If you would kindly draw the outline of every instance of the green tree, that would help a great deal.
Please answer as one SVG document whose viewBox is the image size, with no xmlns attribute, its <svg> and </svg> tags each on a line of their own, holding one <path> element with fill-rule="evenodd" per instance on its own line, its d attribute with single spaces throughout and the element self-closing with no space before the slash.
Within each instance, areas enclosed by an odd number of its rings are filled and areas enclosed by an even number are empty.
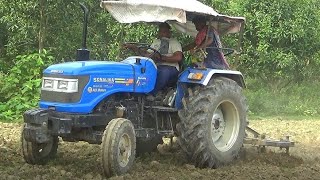
<svg viewBox="0 0 320 180">
<path fill-rule="evenodd" d="M 258 0 L 243 0 L 239 1 L 232 1 L 230 5 L 230 12 L 234 12 L 234 15 L 238 15 L 245 16 L 247 20 L 244 41 L 244 50 L 240 67 L 243 72 L 252 77 L 258 77 L 266 83 L 268 83 L 275 88 L 284 86 L 292 81 L 299 82 L 311 76 L 318 75 L 317 71 L 310 72 L 315 66 L 319 68 L 319 61 L 316 57 L 319 52 L 320 46 L 320 36 L 319 32 L 320 26 L 319 5 L 319 1 L 313 0 L 283 0 L 279 1 L 275 0 L 266 1 Z"/>
</svg>

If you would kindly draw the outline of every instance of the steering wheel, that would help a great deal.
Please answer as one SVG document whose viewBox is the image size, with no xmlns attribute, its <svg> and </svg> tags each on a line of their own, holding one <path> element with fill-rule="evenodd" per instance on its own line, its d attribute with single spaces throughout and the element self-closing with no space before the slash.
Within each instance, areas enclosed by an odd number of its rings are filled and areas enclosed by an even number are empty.
<svg viewBox="0 0 320 180">
<path fill-rule="evenodd" d="M 149 46 L 138 46 L 138 49 L 144 49 L 149 50 L 149 49 L 153 51 L 154 52 L 149 55 L 150 58 L 154 56 L 156 54 L 160 55 L 159 56 L 160 61 L 162 58 L 162 57 L 161 53 L 157 50 Z"/>
<path fill-rule="evenodd" d="M 157 50 L 151 47 L 150 46 L 149 44 L 145 43 L 130 42 L 125 44 L 132 44 L 136 45 L 139 50 L 139 52 L 138 50 L 139 55 L 143 56 L 143 55 L 140 50 L 149 50 L 149 49 L 153 51 L 154 52 L 150 54 L 149 57 L 150 58 L 156 54 L 160 55 L 159 56 L 160 61 L 162 58 L 162 57 L 161 53 Z"/>
</svg>

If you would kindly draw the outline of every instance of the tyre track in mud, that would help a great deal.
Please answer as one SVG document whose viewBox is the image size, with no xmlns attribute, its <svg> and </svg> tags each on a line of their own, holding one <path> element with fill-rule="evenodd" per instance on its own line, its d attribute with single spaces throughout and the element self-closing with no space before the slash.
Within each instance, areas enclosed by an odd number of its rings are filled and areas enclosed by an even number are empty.
<svg viewBox="0 0 320 180">
<path fill-rule="evenodd" d="M 131 171 L 123 176 L 113 177 L 110 179 L 172 179 L 170 180 L 179 179 L 320 179 L 320 133 L 318 130 L 320 126 L 320 120 L 292 120 L 269 119 L 265 120 L 257 120 L 251 121 L 250 126 L 254 128 L 270 137 L 279 138 L 285 135 L 291 135 L 291 139 L 296 142 L 296 147 L 290 149 L 290 155 L 285 154 L 284 150 L 280 150 L 276 148 L 268 148 L 266 153 L 259 154 L 255 148 L 247 145 L 241 158 L 230 165 L 217 169 L 200 169 L 188 164 L 185 158 L 180 152 L 168 153 L 164 155 L 158 153 L 154 153 L 150 155 L 144 155 L 136 159 L 136 163 Z M 0 179 L 103 179 L 102 170 L 100 163 L 100 146 L 82 142 L 74 143 L 69 143 L 60 141 L 58 151 L 57 158 L 53 160 L 46 165 L 37 165 L 33 166 L 25 163 L 21 154 L 20 142 L 21 124 L 17 123 L 0 123 Z"/>
</svg>

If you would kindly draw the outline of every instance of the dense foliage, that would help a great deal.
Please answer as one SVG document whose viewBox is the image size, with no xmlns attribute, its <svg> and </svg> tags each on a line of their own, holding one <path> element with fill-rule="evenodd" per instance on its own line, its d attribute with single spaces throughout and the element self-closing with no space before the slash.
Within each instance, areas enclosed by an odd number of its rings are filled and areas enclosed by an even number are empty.
<svg viewBox="0 0 320 180">
<path fill-rule="evenodd" d="M 243 0 L 241 6 L 237 5 L 233 5 L 236 12 L 241 12 L 247 19 L 247 24 L 244 43 L 244 53 L 242 57 L 241 70 L 246 71 L 249 76 L 257 76 L 266 83 L 268 83 L 276 88 L 282 88 L 285 80 L 288 82 L 300 82 L 311 77 L 318 76 L 317 69 L 319 65 L 320 35 L 319 28 L 320 30 L 319 1 L 315 0 L 283 0 L 279 1 L 275 0 L 263 1 Z"/>
<path fill-rule="evenodd" d="M 257 0 L 203 0 L 203 2 L 224 14 L 246 17 L 246 26 L 242 46 L 242 54 L 239 59 L 229 58 L 232 67 L 239 69 L 247 78 L 255 80 L 249 81 L 252 90 L 249 94 L 253 113 L 258 113 L 262 111 L 264 95 L 269 96 L 271 92 L 276 94 L 286 92 L 288 85 L 299 88 L 302 86 L 297 84 L 306 84 L 305 80 L 310 80 L 307 84 L 317 84 L 318 70 L 320 66 L 320 2 L 316 0 L 271 0 L 267 1 Z M 66 1 L 62 0 L 32 0 L 28 1 L 18 0 L 0 1 L 0 80 L 0 118 L 17 118 L 24 110 L 37 105 L 39 98 L 39 91 L 41 71 L 50 64 L 66 61 L 73 60 L 75 56 L 75 50 L 81 46 L 82 22 L 83 15 L 77 0 Z M 122 42 L 150 42 L 155 34 L 155 27 L 145 23 L 124 25 L 116 22 L 111 15 L 101 8 L 98 0 L 82 0 L 90 9 L 88 36 L 88 46 L 91 51 L 91 59 L 114 60 L 120 59 L 124 56 L 120 46 Z M 236 47 L 235 34 L 223 37 L 224 45 L 230 47 Z M 293 113 L 303 113 L 310 109 L 307 104 L 304 108 Z M 181 42 L 186 42 L 188 38 L 175 33 Z M 291 94 L 298 102 L 299 98 L 297 94 Z M 311 114 L 318 114 L 318 110 L 313 109 Z M 309 106 L 315 106 L 314 102 Z M 49 54 L 44 49 L 48 49 Z"/>
<path fill-rule="evenodd" d="M 45 50 L 41 54 L 35 53 L 33 54 L 17 56 L 13 63 L 14 63 L 13 67 L 9 71 L 9 72 L 5 78 L 5 81 L 0 82 L 1 89 L 0 90 L 0 98 L 5 101 L 0 102 L 0 119 L 7 119 L 12 120 L 18 116 L 17 112 L 21 113 L 23 111 L 31 108 L 36 107 L 40 99 L 39 96 L 40 95 L 41 77 L 42 71 L 47 65 L 52 63 L 53 57 L 47 54 Z"/>
</svg>

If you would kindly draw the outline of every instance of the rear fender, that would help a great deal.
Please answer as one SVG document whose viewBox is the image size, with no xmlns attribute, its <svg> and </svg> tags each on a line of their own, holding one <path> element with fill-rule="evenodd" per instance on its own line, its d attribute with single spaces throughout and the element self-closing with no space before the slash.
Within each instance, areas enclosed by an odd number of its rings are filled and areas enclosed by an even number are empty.
<svg viewBox="0 0 320 180">
<path fill-rule="evenodd" d="M 206 86 L 209 82 L 212 77 L 216 77 L 221 76 L 229 78 L 233 80 L 239 84 L 242 88 L 245 88 L 245 85 L 243 76 L 241 72 L 237 71 L 228 70 L 210 69 L 202 69 L 192 68 L 188 68 L 180 74 L 178 83 L 185 83 L 200 84 Z M 200 79 L 202 80 L 192 80 L 187 77 L 192 73 L 200 73 L 204 76 Z"/>
<path fill-rule="evenodd" d="M 177 93 L 175 102 L 175 106 L 178 110 L 183 108 L 182 103 L 182 98 L 183 98 L 188 87 L 188 85 L 193 84 L 200 84 L 206 86 L 212 78 L 220 77 L 224 77 L 229 78 L 233 80 L 238 83 L 238 85 L 242 87 L 243 88 L 245 88 L 245 85 L 243 76 L 241 72 L 237 71 L 228 70 L 208 69 L 204 69 L 188 68 L 180 74 L 179 77 L 177 88 Z M 203 77 L 199 80 L 193 80 L 187 77 L 193 73 L 201 73 Z"/>
</svg>

